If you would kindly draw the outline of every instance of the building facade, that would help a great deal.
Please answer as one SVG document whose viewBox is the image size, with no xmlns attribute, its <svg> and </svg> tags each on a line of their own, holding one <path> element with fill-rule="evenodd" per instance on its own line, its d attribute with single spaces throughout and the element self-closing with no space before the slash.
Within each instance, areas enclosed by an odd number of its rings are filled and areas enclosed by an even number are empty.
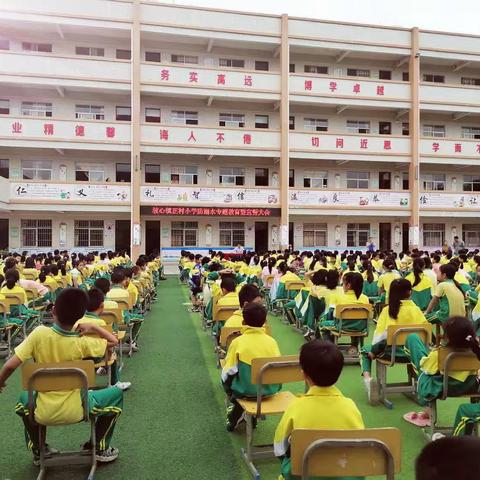
<svg viewBox="0 0 480 480">
<path fill-rule="evenodd" d="M 225 248 L 240 244 L 259 250 L 285 247 L 338 249 L 363 247 L 371 235 L 381 249 L 405 250 L 410 244 L 434 250 L 458 234 L 469 247 L 480 247 L 480 36 L 346 23 L 190 7 L 137 0 L 43 0 L 2 1 L 0 9 L 0 248 L 36 251 L 58 248 L 94 250 L 132 248 L 134 254 L 161 248 L 167 257 L 182 248 Z"/>
</svg>

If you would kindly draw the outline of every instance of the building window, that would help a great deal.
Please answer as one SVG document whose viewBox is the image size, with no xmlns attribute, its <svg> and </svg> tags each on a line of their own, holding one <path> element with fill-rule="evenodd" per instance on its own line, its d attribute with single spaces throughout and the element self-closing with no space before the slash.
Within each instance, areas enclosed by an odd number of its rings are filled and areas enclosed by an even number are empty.
<svg viewBox="0 0 480 480">
<path fill-rule="evenodd" d="M 295 73 L 295 65 L 294 63 L 290 63 L 289 66 L 289 73 Z"/>
<path fill-rule="evenodd" d="M 305 130 L 314 131 L 321 131 L 325 132 L 328 131 L 328 120 L 324 119 L 312 118 L 304 118 L 304 128 Z"/>
<path fill-rule="evenodd" d="M 352 189 L 368 189 L 369 185 L 370 173 L 368 172 L 354 171 L 347 171 L 347 188 Z"/>
<path fill-rule="evenodd" d="M 303 184 L 304 188 L 317 188 L 319 189 L 328 187 L 328 172 L 324 171 L 306 171 L 304 174 L 304 179 Z"/>
<path fill-rule="evenodd" d="M 149 164 L 145 164 L 145 182 L 148 183 L 160 183 L 160 165 Z"/>
<path fill-rule="evenodd" d="M 347 68 L 347 76 L 360 77 L 370 78 L 370 70 L 366 69 L 361 69 Z"/>
<path fill-rule="evenodd" d="M 432 74 L 423 74 L 423 81 L 426 82 L 441 83 L 445 83 L 445 77 L 444 75 Z"/>
<path fill-rule="evenodd" d="M 245 241 L 245 227 L 244 222 L 219 222 L 220 238 L 220 246 L 229 246 L 244 245 Z"/>
<path fill-rule="evenodd" d="M 304 67 L 304 71 L 305 73 L 322 74 L 328 74 L 329 71 L 328 66 L 307 65 L 306 65 Z"/>
<path fill-rule="evenodd" d="M 22 42 L 22 50 L 27 51 L 40 52 L 51 53 L 52 51 L 52 44 L 36 43 L 26 42 Z"/>
<path fill-rule="evenodd" d="M 426 247 L 438 247 L 443 245 L 445 241 L 445 224 L 435 223 L 424 223 L 423 226 L 423 245 Z"/>
<path fill-rule="evenodd" d="M 76 164 L 75 179 L 77 181 L 83 181 L 96 182 L 101 183 L 105 181 L 105 175 L 104 166 L 102 165 Z"/>
<path fill-rule="evenodd" d="M 269 71 L 269 62 L 267 61 L 255 61 L 255 70 L 260 71 Z"/>
<path fill-rule="evenodd" d="M 444 125 L 424 125 L 423 128 L 423 136 L 426 137 L 432 137 L 441 138 L 445 137 L 446 130 Z"/>
<path fill-rule="evenodd" d="M 23 179 L 28 180 L 52 180 L 52 161 L 44 161 L 22 160 L 22 175 Z"/>
<path fill-rule="evenodd" d="M 198 166 L 172 166 L 171 171 L 170 180 L 172 184 L 190 185 L 194 185 L 198 184 Z"/>
<path fill-rule="evenodd" d="M 219 126 L 225 127 L 240 128 L 245 126 L 245 115 L 243 114 L 223 113 L 219 113 Z"/>
<path fill-rule="evenodd" d="M 261 128 L 268 129 L 269 127 L 269 116 L 267 115 L 257 115 L 259 114 L 255 115 L 255 128 Z"/>
<path fill-rule="evenodd" d="M 295 130 L 295 116 L 289 116 L 289 130 Z"/>
<path fill-rule="evenodd" d="M 0 114 L 4 114 L 7 115 L 10 113 L 9 104 L 9 100 L 7 99 L 0 99 Z"/>
<path fill-rule="evenodd" d="M 93 56 L 104 57 L 104 48 L 94 47 L 89 47 L 77 46 L 76 45 L 75 50 L 76 55 Z"/>
<path fill-rule="evenodd" d="M 96 105 L 80 105 L 76 104 L 75 107 L 75 119 L 98 120 L 105 120 L 104 110 L 104 106 Z"/>
<path fill-rule="evenodd" d="M 172 247 L 193 247 L 197 246 L 198 232 L 198 222 L 187 222 L 175 221 L 171 223 L 171 243 Z"/>
<path fill-rule="evenodd" d="M 31 102 L 23 101 L 21 107 L 21 111 L 22 115 L 27 116 L 52 117 L 52 103 L 46 102 Z"/>
<path fill-rule="evenodd" d="M 409 80 L 409 72 L 402 72 L 402 80 L 408 82 Z"/>
<path fill-rule="evenodd" d="M 267 168 L 255 168 L 255 186 L 268 186 L 269 184 L 269 169 Z"/>
<path fill-rule="evenodd" d="M 462 77 L 461 80 L 461 84 L 463 85 L 480 86 L 480 78 Z"/>
<path fill-rule="evenodd" d="M 116 59 L 132 60 L 131 59 L 131 50 L 125 49 L 116 49 Z"/>
<path fill-rule="evenodd" d="M 177 111 L 173 110 L 170 117 L 173 124 L 188 125 L 198 125 L 198 112 L 190 111 Z"/>
<path fill-rule="evenodd" d="M 130 182 L 131 180 L 131 164 L 129 163 L 117 163 L 116 166 L 116 182 Z"/>
<path fill-rule="evenodd" d="M 229 167 L 221 167 L 219 173 L 219 183 L 222 185 L 230 185 L 243 186 L 245 183 L 245 171 L 243 168 Z"/>
<path fill-rule="evenodd" d="M 347 120 L 346 124 L 347 130 L 348 133 L 365 134 L 369 134 L 370 132 L 370 121 L 367 121 Z"/>
<path fill-rule="evenodd" d="M 462 224 L 462 238 L 465 244 L 465 247 L 470 248 L 474 247 L 477 248 L 480 246 L 480 224 Z"/>
<path fill-rule="evenodd" d="M 10 48 L 9 40 L 7 39 L 0 39 L 0 50 L 9 50 Z"/>
<path fill-rule="evenodd" d="M 74 225 L 74 239 L 75 247 L 103 247 L 104 243 L 104 220 L 75 220 Z"/>
<path fill-rule="evenodd" d="M 403 172 L 402 175 L 402 189 L 405 190 L 409 190 L 409 176 L 408 172 Z"/>
<path fill-rule="evenodd" d="M 422 185 L 424 190 L 441 191 L 445 190 L 445 174 L 422 174 L 421 177 Z"/>
<path fill-rule="evenodd" d="M 198 56 L 180 55 L 176 54 L 172 54 L 171 57 L 171 63 L 190 64 L 198 64 Z"/>
<path fill-rule="evenodd" d="M 347 223 L 347 247 L 361 247 L 365 246 L 367 242 L 370 235 L 370 223 Z"/>
<path fill-rule="evenodd" d="M 322 247 L 327 246 L 327 223 L 305 223 L 303 226 L 303 247 Z"/>
<path fill-rule="evenodd" d="M 33 220 L 22 219 L 21 224 L 22 246 L 25 247 L 52 247 L 52 220 L 41 220 L 31 219 Z"/>
<path fill-rule="evenodd" d="M 463 191 L 478 192 L 480 192 L 480 175 L 464 175 L 463 178 Z"/>
<path fill-rule="evenodd" d="M 379 70 L 379 79 L 384 80 L 391 80 L 392 76 L 392 72 L 388 70 Z"/>
<path fill-rule="evenodd" d="M 149 123 L 160 123 L 161 119 L 161 110 L 157 108 L 145 108 L 145 121 Z"/>
<path fill-rule="evenodd" d="M 9 178 L 9 160 L 7 159 L 0 159 L 0 176 L 4 178 Z"/>
<path fill-rule="evenodd" d="M 159 52 L 146 51 L 145 54 L 145 61 L 152 62 L 160 63 L 161 61 L 161 53 Z"/>
<path fill-rule="evenodd" d="M 382 135 L 391 135 L 392 131 L 392 127 L 391 122 L 388 122 L 382 121 L 380 122 L 379 123 L 379 134 Z"/>
<path fill-rule="evenodd" d="M 471 139 L 480 139 L 480 128 L 478 127 L 462 127 L 462 132 L 461 130 L 462 138 Z"/>
<path fill-rule="evenodd" d="M 131 107 L 123 106 L 117 106 L 116 109 L 116 120 L 119 121 L 131 121 Z"/>
<path fill-rule="evenodd" d="M 402 122 L 402 135 L 405 136 L 409 136 L 409 122 Z"/>
<path fill-rule="evenodd" d="M 291 188 L 295 187 L 295 173 L 294 169 L 289 169 L 289 187 Z"/>
<path fill-rule="evenodd" d="M 219 67 L 238 68 L 244 68 L 245 66 L 245 61 L 241 59 L 220 58 L 219 61 Z"/>
</svg>

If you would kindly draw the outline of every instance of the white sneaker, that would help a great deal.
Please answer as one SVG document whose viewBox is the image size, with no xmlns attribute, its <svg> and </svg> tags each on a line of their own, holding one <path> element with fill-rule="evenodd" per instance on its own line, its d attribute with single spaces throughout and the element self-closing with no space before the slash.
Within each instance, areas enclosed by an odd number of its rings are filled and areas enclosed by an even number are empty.
<svg viewBox="0 0 480 480">
<path fill-rule="evenodd" d="M 131 382 L 124 382 L 118 381 L 114 386 L 118 388 L 123 391 L 128 390 L 131 386 Z"/>
<path fill-rule="evenodd" d="M 437 432 L 433 434 L 431 438 L 432 442 L 435 441 L 439 440 L 446 437 L 445 435 L 439 432 Z"/>
<path fill-rule="evenodd" d="M 378 384 L 377 381 L 370 377 L 371 378 L 365 378 L 363 379 L 365 387 L 367 393 L 368 401 L 369 404 L 376 404 L 379 400 Z"/>
<path fill-rule="evenodd" d="M 109 447 L 107 450 L 101 451 L 96 453 L 96 458 L 97 462 L 104 463 L 108 463 L 113 461 L 117 459 L 119 454 L 119 450 L 113 447 Z"/>
<path fill-rule="evenodd" d="M 133 342 L 132 345 L 132 351 L 134 352 L 138 352 L 139 350 L 139 348 L 136 342 Z"/>
<path fill-rule="evenodd" d="M 106 375 L 107 373 L 107 372 L 106 368 L 103 367 L 99 367 L 96 372 L 97 375 Z"/>
</svg>

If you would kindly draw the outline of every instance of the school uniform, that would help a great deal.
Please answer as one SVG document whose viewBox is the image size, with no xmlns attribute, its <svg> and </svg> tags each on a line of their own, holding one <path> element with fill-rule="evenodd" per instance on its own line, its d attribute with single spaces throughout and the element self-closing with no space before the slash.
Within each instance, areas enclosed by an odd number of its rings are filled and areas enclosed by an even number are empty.
<svg viewBox="0 0 480 480">
<path fill-rule="evenodd" d="M 286 282 L 292 282 L 290 281 L 300 282 L 302 281 L 299 276 L 292 272 L 288 271 L 280 277 L 275 299 L 293 299 L 296 294 L 297 293 L 293 291 L 287 292 L 286 287 Z"/>
<path fill-rule="evenodd" d="M 378 273 L 372 272 L 373 278 L 372 282 L 368 282 L 367 278 L 368 276 L 366 270 L 361 274 L 364 280 L 362 292 L 364 294 L 368 297 L 370 302 L 373 303 L 378 300 L 378 277 L 379 279 Z"/>
<path fill-rule="evenodd" d="M 132 340 L 135 342 L 138 336 L 143 320 L 143 316 L 136 314 L 132 314 L 126 310 L 122 310 L 123 318 L 125 324 L 133 323 L 132 336 Z M 112 285 L 111 290 L 106 294 L 106 299 L 111 301 L 122 300 L 129 302 L 130 298 L 128 291 L 121 285 Z M 104 303 L 104 308 L 107 309 L 107 308 Z"/>
<path fill-rule="evenodd" d="M 351 399 L 345 397 L 335 385 L 328 387 L 312 386 L 305 395 L 300 396 L 292 402 L 284 413 L 276 430 L 274 440 L 274 454 L 282 460 L 280 480 L 292 480 L 290 457 L 290 436 L 293 430 L 298 429 L 345 430 L 360 430 L 365 428 L 362 416 L 356 405 Z"/>
<path fill-rule="evenodd" d="M 224 306 L 230 307 L 235 306 L 239 306 L 239 302 L 238 291 L 229 292 L 218 299 L 217 303 L 217 307 Z M 218 321 L 214 323 L 212 330 L 214 333 L 218 335 L 221 329 L 225 323 L 224 321 Z"/>
<path fill-rule="evenodd" d="M 424 273 L 420 273 L 420 281 L 417 285 L 413 286 L 415 282 L 415 278 L 414 273 L 409 273 L 405 278 L 411 283 L 412 287 L 412 301 L 422 310 L 426 310 L 431 300 L 433 292 L 433 285 L 430 278 L 426 275 Z"/>
<path fill-rule="evenodd" d="M 240 308 L 234 312 L 231 317 L 225 321 L 224 327 L 226 327 L 233 328 L 233 327 L 237 328 L 244 327 L 243 322 L 243 312 L 241 308 Z"/>
<path fill-rule="evenodd" d="M 86 336 L 80 336 L 77 332 L 64 330 L 55 323 L 52 327 L 38 326 L 15 350 L 15 355 L 23 362 L 30 360 L 40 363 L 51 362 L 53 363 L 103 357 L 107 344 L 107 340 Z M 96 426 L 96 451 L 106 450 L 109 446 L 116 422 L 122 411 L 123 397 L 122 391 L 115 387 L 111 387 L 87 392 L 90 415 L 97 417 Z M 35 419 L 42 424 L 52 425 L 80 422 L 83 418 L 83 412 L 79 390 L 38 393 L 36 400 Z M 34 447 L 38 450 L 39 441 L 38 434 L 38 428 L 28 417 L 28 393 L 23 391 L 16 406 L 16 413 L 24 420 L 27 445 L 30 448 Z"/>
<path fill-rule="evenodd" d="M 395 271 L 387 271 L 379 276 L 377 284 L 379 289 L 383 288 L 384 292 L 381 299 L 381 303 L 388 303 L 388 297 L 391 284 L 393 280 L 401 278 L 400 274 Z"/>
<path fill-rule="evenodd" d="M 452 316 L 465 316 L 465 301 L 462 293 L 452 280 L 447 279 L 438 284 L 435 290 L 435 297 L 439 298 L 438 306 L 436 310 L 427 315 L 428 320 L 433 323 L 443 323 Z"/>
</svg>

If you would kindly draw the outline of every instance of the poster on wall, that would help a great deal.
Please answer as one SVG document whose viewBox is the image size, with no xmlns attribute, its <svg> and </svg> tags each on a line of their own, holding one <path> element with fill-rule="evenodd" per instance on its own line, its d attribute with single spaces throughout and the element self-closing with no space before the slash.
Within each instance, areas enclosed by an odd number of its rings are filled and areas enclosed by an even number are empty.
<svg viewBox="0 0 480 480">
<path fill-rule="evenodd" d="M 472 209 L 477 210 L 480 205 L 480 194 L 469 194 L 461 193 L 457 194 L 453 193 L 435 193 L 430 192 L 426 193 L 421 193 L 419 199 L 420 208 L 424 209 L 433 208 L 446 209 L 444 208 L 461 209 Z"/>
</svg>

